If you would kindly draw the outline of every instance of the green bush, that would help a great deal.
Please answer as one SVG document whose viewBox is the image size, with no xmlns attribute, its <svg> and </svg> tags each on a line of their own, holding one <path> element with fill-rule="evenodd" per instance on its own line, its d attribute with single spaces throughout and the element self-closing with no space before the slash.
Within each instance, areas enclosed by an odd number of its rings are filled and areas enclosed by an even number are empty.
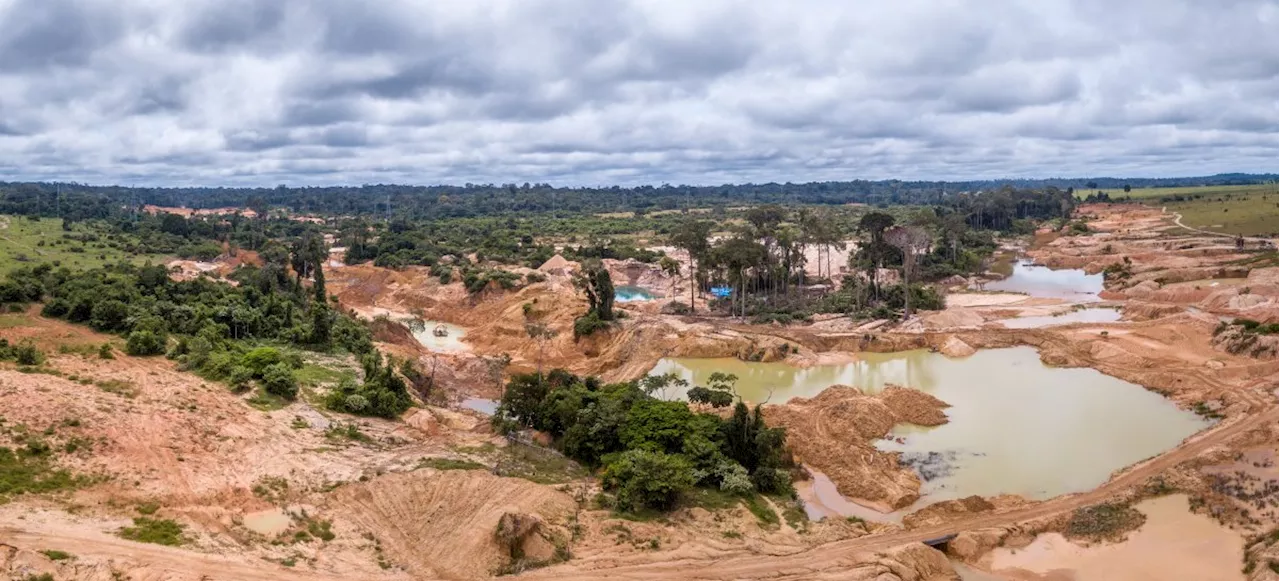
<svg viewBox="0 0 1280 581">
<path fill-rule="evenodd" d="M 165 350 L 166 339 L 163 335 L 159 335 L 152 331 L 148 330 L 137 330 L 129 333 L 126 345 L 126 352 L 131 355 L 136 356 L 150 356 L 163 354 Z"/>
<path fill-rule="evenodd" d="M 177 522 L 166 519 L 154 519 L 147 517 L 135 517 L 133 521 L 134 527 L 124 527 L 119 530 L 119 536 L 133 541 L 171 546 L 179 546 L 187 542 L 184 532 L 185 527 Z"/>
<path fill-rule="evenodd" d="M 21 365 L 39 365 L 43 363 L 45 358 L 42 352 L 29 340 L 24 340 L 12 348 L 13 357 L 16 362 Z"/>
<path fill-rule="evenodd" d="M 277 349 L 270 347 L 258 347 L 247 352 L 241 358 L 241 363 L 252 371 L 255 377 L 262 377 L 263 374 L 267 367 L 281 362 L 282 358 L 281 353 Z"/>
<path fill-rule="evenodd" d="M 230 370 L 226 375 L 226 380 L 229 385 L 234 391 L 241 392 L 245 391 L 249 388 L 254 376 L 253 371 L 247 367 L 237 365 Z"/>
<path fill-rule="evenodd" d="M 362 361 L 365 374 L 364 384 L 357 384 L 355 380 L 345 376 L 325 397 L 324 406 L 333 411 L 389 418 L 397 417 L 411 406 L 412 401 L 408 393 L 408 386 L 403 377 L 395 372 L 394 362 L 390 360 L 384 361 L 381 355 L 376 353 L 366 356 Z M 401 367 L 417 374 L 410 364 Z"/>
<path fill-rule="evenodd" d="M 692 467 L 688 460 L 680 456 L 645 450 L 630 450 L 619 454 L 607 464 L 603 474 L 604 488 L 615 492 L 617 508 L 626 511 L 640 510 L 646 508 L 664 510 L 674 507 L 681 493 L 691 488 L 694 483 Z"/>
<path fill-rule="evenodd" d="M 288 366 L 279 363 L 267 366 L 263 371 L 261 380 L 265 390 L 269 393 L 291 400 L 296 397 L 298 390 L 297 382 L 293 372 Z"/>
<path fill-rule="evenodd" d="M 610 322 L 601 320 L 595 311 L 591 311 L 586 314 L 575 319 L 573 331 L 575 340 L 591 335 L 598 331 L 609 328 L 611 324 Z"/>
</svg>

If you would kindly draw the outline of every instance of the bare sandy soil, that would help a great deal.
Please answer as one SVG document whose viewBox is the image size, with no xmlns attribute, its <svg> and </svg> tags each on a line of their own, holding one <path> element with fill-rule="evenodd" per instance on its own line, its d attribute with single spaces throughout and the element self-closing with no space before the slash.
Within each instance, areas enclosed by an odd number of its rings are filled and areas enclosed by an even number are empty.
<svg viewBox="0 0 1280 581">
<path fill-rule="evenodd" d="M 379 329 L 380 345 L 435 366 L 449 403 L 466 396 L 497 397 L 503 374 L 544 365 L 616 380 L 642 376 L 662 357 L 735 357 L 810 365 L 864 351 L 934 348 L 954 357 L 984 348 L 1030 344 L 1053 366 L 1089 366 L 1222 416 L 1220 423 L 1163 455 L 1120 471 L 1098 490 L 1036 502 L 1000 499 L 939 503 L 892 525 L 865 525 L 841 520 L 764 527 L 744 509 L 680 511 L 665 522 L 624 522 L 591 507 L 592 481 L 572 478 L 551 486 L 492 474 L 515 454 L 476 413 L 440 407 L 420 407 L 398 422 L 360 420 L 320 411 L 306 401 L 262 412 L 225 388 L 176 369 L 166 360 L 125 357 L 107 361 L 71 353 L 54 355 L 50 365 L 59 375 L 25 373 L 0 365 L 0 414 L 60 443 L 79 436 L 94 444 L 58 460 L 68 468 L 108 478 L 69 494 L 15 498 L 0 507 L 0 572 L 18 578 L 49 571 L 58 579 L 111 579 L 114 573 L 136 579 L 452 579 L 484 577 L 510 565 L 513 547 L 534 561 L 573 558 L 523 576 L 550 579 L 955 579 L 946 555 L 918 541 L 959 531 L 947 554 L 978 566 L 997 547 L 1026 547 L 1038 534 L 1059 531 L 1071 511 L 1106 501 L 1135 501 L 1172 492 L 1186 494 L 1192 512 L 1159 504 L 1179 526 L 1209 518 L 1218 524 L 1192 535 L 1215 548 L 1199 562 L 1213 571 L 1240 572 L 1243 552 L 1274 555 L 1275 542 L 1243 543 L 1275 523 L 1276 362 L 1225 351 L 1212 340 L 1219 316 L 1275 317 L 1277 269 L 1233 266 L 1243 257 L 1219 238 L 1184 234 L 1156 209 L 1121 206 L 1090 206 L 1092 236 L 1055 238 L 1030 252 L 1042 264 L 1098 271 L 1129 256 L 1131 275 L 1109 283 L 1105 297 L 1124 309 L 1122 322 L 1073 324 L 1040 329 L 1005 329 L 998 320 L 1071 308 L 1059 300 L 979 293 L 952 295 L 948 309 L 901 325 L 851 325 L 835 317 L 809 326 L 765 327 L 657 313 L 658 301 L 621 306 L 629 316 L 612 329 L 574 342 L 571 320 L 586 309 L 566 273 L 509 292 L 493 288 L 471 296 L 458 284 L 442 285 L 422 268 L 393 271 L 367 266 L 335 266 L 326 279 L 348 308 L 406 313 L 467 327 L 467 354 L 430 354 L 402 326 Z M 772 421 L 789 425 L 797 455 L 828 473 L 839 490 L 896 505 L 912 494 L 912 474 L 862 451 L 886 419 L 936 423 L 938 404 L 828 391 L 817 397 L 768 411 Z M 1089 570 L 1100 561 L 1128 572 L 1157 543 L 1155 524 L 1123 545 L 1090 548 L 1088 555 L 1021 551 L 1016 566 L 1039 575 L 1066 566 Z M 178 548 L 130 542 L 114 534 L 152 502 L 157 516 L 185 524 L 190 543 Z M 3 339 L 33 338 L 53 354 L 60 345 L 96 345 L 114 338 L 32 316 L 32 324 L 0 329 Z M 671 282 L 635 265 L 613 264 L 614 280 L 660 288 Z M 293 540 L 315 521 L 331 522 L 333 541 Z M 367 440 L 325 434 L 328 426 L 356 421 Z M 541 322 L 559 334 L 545 343 L 528 338 L 525 323 Z M 476 462 L 483 470 L 439 470 L 441 460 Z M 41 550 L 65 550 L 76 558 L 54 562 Z M 284 515 L 288 524 L 277 522 L 263 528 L 260 515 Z M 519 533 L 512 539 L 498 536 L 499 523 Z M 1264 564 L 1251 579 L 1274 579 Z M 1229 555 L 1224 535 L 1236 535 Z"/>
</svg>

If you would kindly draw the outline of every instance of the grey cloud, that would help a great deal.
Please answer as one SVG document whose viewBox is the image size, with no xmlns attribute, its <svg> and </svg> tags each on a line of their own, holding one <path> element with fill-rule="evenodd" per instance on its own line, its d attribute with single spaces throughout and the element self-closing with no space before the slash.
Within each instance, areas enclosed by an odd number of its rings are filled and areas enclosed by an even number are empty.
<svg viewBox="0 0 1280 581">
<path fill-rule="evenodd" d="M 238 152 L 260 152 L 284 147 L 292 143 L 288 132 L 282 131 L 240 131 L 223 135 L 227 150 Z"/>
<path fill-rule="evenodd" d="M 268 47 L 278 38 L 278 31 L 286 19 L 287 5 L 283 0 L 264 1 L 254 0 L 225 0 L 216 4 L 208 5 L 195 9 L 178 35 L 178 42 L 188 50 L 217 52 L 249 46 Z"/>
<path fill-rule="evenodd" d="M 1276 170 L 1278 104 L 1277 6 L 1261 0 L 1212 3 L 1195 0 L 995 0 L 959 5 L 920 0 L 854 5 L 833 0 L 749 4 L 731 0 L 618 2 L 607 9 L 591 0 L 498 0 L 482 5 L 464 0 L 355 2 L 339 0 L 42 1 L 0 0 L 0 157 L 10 178 L 247 185 L 385 182 L 441 183 L 527 181 L 591 184 L 777 182 L 863 178 L 948 179 L 1059 175 L 1163 175 Z"/>
<path fill-rule="evenodd" d="M 50 67 L 83 66 L 100 50 L 119 39 L 124 32 L 119 16 L 96 2 L 76 2 L 72 0 L 13 0 L 4 8 L 0 8 L 0 23 L 3 23 L 4 34 L 0 35 L 0 71 L 26 71 L 37 72 Z"/>
</svg>

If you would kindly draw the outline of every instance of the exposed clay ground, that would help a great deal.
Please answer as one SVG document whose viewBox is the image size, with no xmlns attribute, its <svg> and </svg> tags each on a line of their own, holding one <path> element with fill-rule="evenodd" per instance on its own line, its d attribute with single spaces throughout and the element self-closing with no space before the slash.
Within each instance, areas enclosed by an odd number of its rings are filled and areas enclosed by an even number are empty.
<svg viewBox="0 0 1280 581">
<path fill-rule="evenodd" d="M 478 470 L 438 470 L 423 457 L 474 461 L 489 468 L 508 464 L 516 454 L 473 413 L 422 407 L 400 422 L 359 420 L 369 442 L 324 436 L 331 418 L 303 401 L 277 411 L 260 412 L 223 387 L 176 370 L 166 360 L 123 357 L 108 362 L 69 353 L 52 358 L 61 377 L 0 368 L 0 395 L 6 420 L 39 431 L 55 426 L 53 438 L 92 437 L 96 444 L 62 460 L 69 468 L 111 477 L 77 492 L 36 499 L 19 497 L 0 507 L 0 571 L 17 578 L 48 571 L 60 579 L 111 579 L 114 571 L 133 579 L 449 579 L 485 576 L 511 561 L 494 533 L 503 517 L 520 524 L 518 544 L 531 559 L 555 558 L 558 546 L 570 548 L 572 560 L 524 574 L 546 579 L 954 579 L 943 553 L 918 545 L 924 539 L 965 531 L 948 549 L 952 556 L 987 568 L 984 556 L 1000 545 L 1024 546 L 1039 533 L 1060 530 L 1071 511 L 1102 502 L 1184 492 L 1192 509 L 1250 538 L 1275 522 L 1276 361 L 1222 351 L 1211 339 L 1219 316 L 1275 320 L 1277 269 L 1239 267 L 1243 258 L 1226 239 L 1181 233 L 1157 208 L 1085 207 L 1097 235 L 1050 240 L 1030 252 L 1039 263 L 1098 271 L 1129 256 L 1132 276 L 1109 286 L 1104 298 L 1123 308 L 1124 322 L 1005 330 L 997 320 L 1071 308 L 1058 300 L 978 293 L 951 295 L 948 309 L 890 331 L 833 319 L 802 327 L 753 327 L 720 320 L 660 315 L 654 303 L 622 306 L 630 315 L 616 330 L 573 342 L 571 319 L 586 308 L 565 275 L 509 293 L 494 289 L 469 298 L 459 284 L 441 285 L 419 268 L 396 272 L 364 266 L 334 268 L 329 286 L 350 308 L 410 313 L 467 327 L 470 353 L 434 356 L 442 382 L 453 401 L 462 396 L 495 397 L 501 383 L 491 362 L 504 352 L 513 358 L 510 370 L 557 366 L 614 379 L 638 377 L 663 356 L 748 356 L 810 365 L 870 352 L 930 347 L 958 357 L 980 348 L 1031 344 L 1049 365 L 1088 366 L 1161 392 L 1187 408 L 1201 402 L 1224 419 L 1167 453 L 1121 471 L 1099 489 L 1040 502 L 943 503 L 906 517 L 902 527 L 827 521 L 765 528 L 741 508 L 723 512 L 683 511 L 666 522 L 631 523 L 591 509 L 582 480 L 568 477 L 569 485 L 546 485 Z M 135 543 L 114 535 L 147 501 L 159 504 L 158 516 L 184 522 L 193 541 L 180 549 Z M 830 455 L 852 446 L 836 410 L 822 407 L 826 394 L 810 402 L 811 429 L 795 425 L 803 445 Z M 53 353 L 63 343 L 99 344 L 110 339 L 73 326 L 33 317 L 33 324 L 0 329 L 3 338 L 34 337 Z M 246 527 L 246 518 L 276 509 L 289 515 L 285 533 L 275 542 Z M 877 474 L 876 458 L 860 463 L 855 453 L 831 479 L 849 490 Z M 336 537 L 331 542 L 291 542 L 290 535 L 315 519 L 330 521 Z M 433 359 L 403 333 L 389 330 L 379 335 L 389 348 Z M 70 375 L 118 380 L 135 392 L 133 398 L 76 381 Z M 560 333 L 542 346 L 523 330 L 527 320 L 543 322 Z M 53 561 L 36 552 L 51 549 L 73 553 L 73 561 Z M 1275 544 L 1264 539 L 1247 550 L 1274 555 Z M 632 274 L 615 264 L 615 280 L 629 282 Z M 1275 579 L 1264 563 L 1251 579 Z M 79 418 L 79 428 L 60 427 L 69 416 Z M 1243 561 L 1219 564 L 1239 572 Z"/>
</svg>

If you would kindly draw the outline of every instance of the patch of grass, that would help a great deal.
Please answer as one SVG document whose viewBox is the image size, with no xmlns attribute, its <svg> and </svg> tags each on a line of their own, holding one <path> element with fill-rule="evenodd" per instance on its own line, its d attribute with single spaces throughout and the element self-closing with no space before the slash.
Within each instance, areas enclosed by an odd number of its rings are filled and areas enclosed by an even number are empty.
<svg viewBox="0 0 1280 581">
<path fill-rule="evenodd" d="M 159 504 L 153 501 L 149 501 L 138 505 L 136 509 L 140 514 L 148 516 L 155 514 L 160 507 Z"/>
<path fill-rule="evenodd" d="M 35 453 L 29 444 L 28 449 L 16 452 L 5 447 L 0 447 L 0 496 L 23 494 L 38 494 L 73 488 L 81 484 L 82 480 L 64 469 L 55 467 L 45 453 Z"/>
<path fill-rule="evenodd" d="M 331 521 L 323 520 L 309 520 L 307 524 L 307 532 L 311 535 L 324 541 L 332 541 L 336 536 L 331 529 L 332 525 Z"/>
<path fill-rule="evenodd" d="M 1121 540 L 1127 532 L 1137 529 L 1145 522 L 1146 516 L 1139 511 L 1125 504 L 1105 503 L 1078 509 L 1073 513 L 1067 523 L 1063 535 L 1069 538 L 1095 540 Z"/>
<path fill-rule="evenodd" d="M 74 558 L 74 556 L 66 552 L 58 550 L 43 550 L 39 552 L 51 560 L 58 561 L 69 560 Z"/>
<path fill-rule="evenodd" d="M 343 378 L 348 377 L 354 378 L 355 374 L 351 371 L 347 370 L 340 371 L 312 363 L 307 363 L 295 371 L 295 377 L 300 384 L 306 385 L 314 387 L 323 385 L 339 383 Z"/>
<path fill-rule="evenodd" d="M 496 471 L 497 475 L 522 478 L 541 484 L 560 484 L 582 479 L 588 476 L 587 471 L 575 462 L 552 450 L 513 442 L 504 449 L 497 462 Z"/>
<path fill-rule="evenodd" d="M 111 379 L 109 380 L 103 380 L 95 381 L 94 384 L 100 389 L 105 392 L 115 394 L 130 399 L 134 398 L 138 394 L 138 390 L 135 384 L 125 380 Z"/>
<path fill-rule="evenodd" d="M 473 461 L 469 460 L 446 458 L 421 458 L 416 467 L 417 468 L 432 468 L 438 470 L 464 470 L 487 469 L 486 465 Z"/>
<path fill-rule="evenodd" d="M 711 511 L 723 510 L 736 507 L 742 498 L 738 495 L 723 491 L 716 488 L 709 488 L 697 487 L 686 492 L 681 499 L 681 505 L 688 507 L 699 507 Z"/>
<path fill-rule="evenodd" d="M 1205 402 L 1196 402 L 1192 409 L 1195 413 L 1207 419 L 1221 419 L 1224 417 L 1222 413 L 1212 408 Z"/>
<path fill-rule="evenodd" d="M 790 527 L 799 532 L 807 532 L 810 522 L 807 514 L 804 510 L 804 506 L 803 502 L 797 498 L 790 498 L 779 496 L 772 497 L 774 504 L 781 508 L 783 519 L 787 522 Z"/>
<path fill-rule="evenodd" d="M 96 356 L 99 347 L 92 344 L 85 344 L 62 344 L 58 345 L 57 350 L 60 354 L 76 355 L 87 358 Z"/>
<path fill-rule="evenodd" d="M 333 423 L 325 430 L 325 437 L 332 440 L 340 440 L 342 439 L 364 443 L 372 443 L 372 438 L 362 432 L 357 424 L 353 423 L 344 423 L 346 424 Z"/>
<path fill-rule="evenodd" d="M 300 416 L 295 415 L 291 422 L 290 427 L 294 429 L 306 429 L 310 427 L 310 423 L 304 418 Z"/>
<path fill-rule="evenodd" d="M 290 402 L 281 397 L 266 392 L 263 388 L 258 387 L 253 396 L 245 400 L 250 406 L 261 411 L 273 411 L 281 409 L 287 406 Z"/>
<path fill-rule="evenodd" d="M 780 525 L 780 519 L 776 511 L 773 509 L 765 498 L 758 494 L 743 497 L 743 503 L 747 508 L 757 519 L 762 527 L 768 529 L 777 529 Z"/>
<path fill-rule="evenodd" d="M 289 484 L 287 479 L 280 477 L 265 476 L 258 479 L 253 486 L 251 490 L 255 495 L 270 502 L 277 503 L 283 500 L 289 489 Z"/>
<path fill-rule="evenodd" d="M 168 519 L 154 519 L 146 517 L 137 517 L 133 519 L 134 527 L 124 527 L 119 530 L 119 537 L 135 541 L 170 546 L 180 546 L 188 541 L 184 534 L 184 525 Z"/>
<path fill-rule="evenodd" d="M 138 243 L 136 238 L 125 234 L 113 233 L 108 225 L 99 221 L 78 222 L 71 225 L 70 231 L 62 230 L 62 219 L 21 217 L 4 215 L 0 217 L 0 266 L 0 270 L 7 271 L 20 266 L 44 262 L 57 263 L 74 271 L 98 267 L 110 263 L 125 261 L 140 265 L 149 260 L 154 264 L 163 264 L 169 257 L 153 254 L 136 254 L 126 249 Z M 113 248 L 109 242 L 118 242 Z"/>
<path fill-rule="evenodd" d="M 17 313 L 0 314 L 0 329 L 14 328 L 19 327 L 28 327 L 34 325 L 34 320 L 26 315 Z"/>
</svg>

